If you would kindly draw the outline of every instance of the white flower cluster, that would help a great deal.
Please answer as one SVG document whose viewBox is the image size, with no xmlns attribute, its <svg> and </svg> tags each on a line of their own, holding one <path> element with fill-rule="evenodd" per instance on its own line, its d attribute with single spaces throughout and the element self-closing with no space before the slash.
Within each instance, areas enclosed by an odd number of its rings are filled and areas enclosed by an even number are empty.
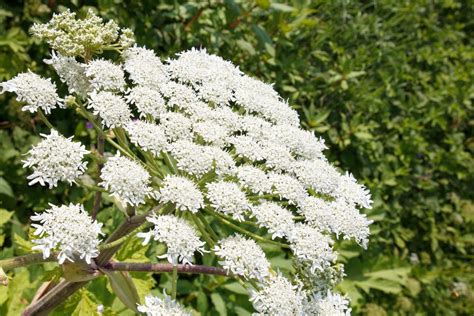
<svg viewBox="0 0 474 316">
<path fill-rule="evenodd" d="M 205 252 L 203 247 L 205 243 L 200 240 L 195 230 L 187 221 L 172 215 L 166 215 L 158 216 L 154 215 L 146 218 L 148 219 L 146 220 L 154 225 L 153 229 L 146 233 L 138 233 L 138 237 L 143 238 L 144 239 L 143 244 L 148 244 L 151 238 L 167 245 L 167 253 L 161 257 L 167 258 L 167 260 L 174 265 L 175 265 L 181 262 L 185 264 L 191 264 L 194 251 Z"/>
<path fill-rule="evenodd" d="M 154 296 L 149 295 L 145 297 L 145 305 L 138 305 L 137 309 L 140 313 L 144 313 L 148 316 L 191 316 L 191 313 L 187 312 L 184 308 L 175 301 L 172 300 L 170 296 L 164 295 L 165 297 L 164 299 Z"/>
<path fill-rule="evenodd" d="M 19 74 L 7 82 L 0 83 L 1 93 L 6 92 L 4 91 L 17 93 L 17 100 L 26 103 L 21 110 L 35 113 L 40 108 L 47 114 L 51 113 L 51 110 L 57 107 L 64 107 L 56 91 L 56 85 L 49 79 L 45 79 L 31 72 L 28 72 Z"/>
<path fill-rule="evenodd" d="M 280 316 L 289 315 L 303 315 L 303 304 L 305 297 L 299 286 L 293 285 L 290 281 L 280 274 L 277 274 L 266 279 L 264 283 L 262 283 L 261 288 L 250 292 L 250 299 L 257 312 L 252 315 L 259 316 L 276 315 Z"/>
<path fill-rule="evenodd" d="M 215 245 L 214 252 L 224 260 L 218 262 L 226 269 L 235 274 L 243 276 L 246 278 L 254 278 L 260 281 L 263 281 L 265 277 L 269 275 L 270 264 L 261 248 L 257 245 L 255 241 L 251 239 L 247 239 L 240 235 L 236 234 L 228 237 L 219 241 L 218 245 Z"/>
<path fill-rule="evenodd" d="M 140 164 L 127 158 L 122 156 L 118 153 L 117 155 L 109 158 L 103 166 L 101 176 L 103 182 L 100 183 L 104 188 L 110 191 L 112 195 L 124 202 L 135 206 L 144 203 L 146 197 L 152 195 L 152 190 L 150 186 L 150 175 Z"/>
<path fill-rule="evenodd" d="M 333 293 L 328 290 L 324 295 L 317 293 L 312 296 L 304 305 L 304 309 L 305 315 L 325 316 L 329 315 L 334 316 L 346 316 L 350 315 L 351 310 L 348 299 L 344 297 L 337 293 Z"/>
<path fill-rule="evenodd" d="M 84 260 L 90 264 L 92 258 L 97 257 L 99 253 L 98 246 L 100 242 L 99 237 L 102 225 L 91 218 L 80 204 L 71 204 L 59 206 L 51 205 L 51 208 L 31 216 L 31 220 L 38 223 L 31 224 L 35 229 L 34 235 L 40 238 L 32 241 L 38 245 L 31 248 L 34 250 L 42 250 L 44 258 L 48 258 L 52 251 L 59 250 L 57 257 L 61 265 L 66 259 L 72 262 L 79 258 Z"/>
<path fill-rule="evenodd" d="M 56 187 L 59 181 L 64 181 L 70 184 L 74 183 L 77 178 L 84 173 L 87 163 L 83 161 L 85 155 L 89 153 L 81 143 L 71 141 L 72 137 L 66 138 L 61 135 L 55 130 L 51 130 L 50 135 L 40 134 L 45 138 L 41 142 L 34 146 L 28 153 L 28 158 L 24 161 L 24 167 L 29 167 L 33 169 L 33 173 L 27 177 L 30 181 L 29 186 L 39 182 L 43 186 L 48 184 L 49 188 Z"/>
<path fill-rule="evenodd" d="M 168 176 L 163 180 L 163 185 L 159 192 L 161 202 L 166 203 L 170 202 L 175 204 L 177 210 L 185 211 L 189 211 L 195 214 L 199 209 L 203 207 L 204 203 L 203 195 L 192 181 L 184 177 L 176 176 Z"/>
</svg>

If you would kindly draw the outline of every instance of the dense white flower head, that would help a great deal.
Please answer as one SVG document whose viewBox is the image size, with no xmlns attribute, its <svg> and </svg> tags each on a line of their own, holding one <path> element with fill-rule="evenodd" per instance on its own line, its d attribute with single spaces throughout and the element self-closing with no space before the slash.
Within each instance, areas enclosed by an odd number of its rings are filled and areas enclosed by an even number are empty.
<svg viewBox="0 0 474 316">
<path fill-rule="evenodd" d="M 165 298 L 163 299 L 158 297 L 149 295 L 145 297 L 145 305 L 138 305 L 137 309 L 140 313 L 144 313 L 148 316 L 191 316 L 191 313 L 187 312 L 184 308 L 175 301 L 173 301 L 168 295 L 164 294 Z"/>
<path fill-rule="evenodd" d="M 245 195 L 235 182 L 219 181 L 206 184 L 207 191 L 206 195 L 210 202 L 210 206 L 216 210 L 230 216 L 239 221 L 244 221 L 244 213 L 250 209 L 250 204 Z"/>
<path fill-rule="evenodd" d="M 340 175 L 334 166 L 330 165 L 327 161 L 320 159 L 313 160 L 303 160 L 295 162 L 293 165 L 292 171 L 301 183 L 303 183 L 306 188 L 310 188 L 319 193 L 326 194 L 332 194 L 338 186 Z"/>
<path fill-rule="evenodd" d="M 263 160 L 265 156 L 264 148 L 260 145 L 252 138 L 248 136 L 244 135 L 234 136 L 229 138 L 229 141 L 234 147 L 235 152 L 238 157 L 243 157 L 253 162 L 255 162 Z"/>
<path fill-rule="evenodd" d="M 182 84 L 173 81 L 169 81 L 159 86 L 159 90 L 163 95 L 167 101 L 168 107 L 173 107 L 175 106 L 184 111 L 187 112 L 191 111 L 191 108 L 199 102 L 199 100 L 196 94 L 192 88 L 186 85 Z M 208 107 L 206 103 L 200 105 L 204 105 Z"/>
<path fill-rule="evenodd" d="M 40 237 L 32 242 L 38 244 L 31 249 L 36 250 L 41 250 L 45 259 L 49 257 L 52 251 L 58 251 L 58 260 L 61 265 L 66 259 L 72 262 L 79 258 L 84 260 L 90 264 L 92 258 L 97 257 L 99 253 L 98 246 L 100 242 L 99 237 L 102 225 L 91 218 L 81 204 L 72 204 L 57 206 L 50 204 L 51 208 L 31 216 L 31 220 L 38 223 L 31 224 L 35 229 L 34 235 Z"/>
<path fill-rule="evenodd" d="M 85 66 L 85 74 L 89 79 L 92 89 L 96 91 L 102 90 L 115 91 L 122 91 L 126 84 L 124 79 L 124 75 L 123 71 L 121 67 L 107 60 L 101 59 L 97 59 L 92 61 Z"/>
<path fill-rule="evenodd" d="M 99 184 L 106 189 L 114 196 L 120 199 L 123 203 L 127 203 L 135 206 L 144 203 L 146 197 L 152 195 L 152 190 L 150 186 L 150 174 L 138 163 L 117 153 L 118 155 L 108 158 L 102 169 L 101 174 L 102 182 Z"/>
<path fill-rule="evenodd" d="M 27 72 L 19 74 L 13 78 L 5 82 L 0 83 L 0 93 L 9 92 L 13 92 L 17 94 L 17 101 L 25 102 L 26 104 L 22 108 L 23 111 L 28 111 L 35 114 L 40 107 L 46 114 L 50 114 L 52 109 L 58 107 L 56 106 L 63 107 L 62 100 L 58 95 L 56 91 L 56 85 L 49 79 L 45 79 L 31 72 Z"/>
<path fill-rule="evenodd" d="M 272 202 L 262 201 L 259 205 L 255 205 L 251 207 L 251 211 L 252 215 L 256 218 L 258 224 L 263 227 L 267 228 L 273 239 L 278 237 L 282 238 L 290 235 L 291 232 L 295 224 L 293 220 L 293 214 L 288 210 L 282 207 L 277 204 Z"/>
<path fill-rule="evenodd" d="M 203 253 L 206 250 L 202 247 L 206 244 L 200 240 L 195 229 L 185 220 L 172 215 L 164 215 L 160 216 L 155 215 L 147 217 L 147 221 L 155 225 L 150 231 L 143 233 L 138 233 L 137 236 L 144 239 L 143 244 L 147 244 L 152 239 L 164 243 L 167 247 L 167 253 L 159 258 L 167 258 L 168 261 L 174 265 L 178 264 L 178 263 L 191 264 L 193 256 L 196 251 Z"/>
<path fill-rule="evenodd" d="M 145 48 L 135 46 L 128 49 L 123 52 L 124 63 L 123 67 L 129 74 L 130 79 L 136 84 L 144 86 L 157 88 L 168 80 L 166 72 L 160 58 L 156 56 L 154 52 Z"/>
<path fill-rule="evenodd" d="M 204 200 L 202 194 L 195 183 L 184 177 L 167 175 L 163 181 L 162 186 L 159 191 L 160 197 L 160 202 L 165 203 L 171 202 L 176 205 L 176 208 L 182 211 L 189 211 L 195 214 L 200 208 L 204 206 Z"/>
<path fill-rule="evenodd" d="M 198 137 L 202 139 L 205 143 L 218 146 L 223 148 L 228 142 L 228 138 L 230 131 L 224 126 L 212 120 L 208 120 L 204 121 L 201 121 L 193 124 L 192 128 Z"/>
<path fill-rule="evenodd" d="M 222 259 L 219 263 L 221 265 L 227 270 L 235 274 L 243 276 L 246 278 L 253 278 L 261 281 L 269 275 L 270 264 L 261 248 L 257 245 L 255 241 L 251 239 L 248 239 L 238 234 L 219 240 L 213 251 Z"/>
<path fill-rule="evenodd" d="M 130 121 L 125 127 L 125 128 L 129 135 L 130 141 L 138 147 L 145 151 L 150 151 L 153 155 L 158 156 L 160 155 L 161 151 L 165 150 L 168 145 L 168 143 L 162 127 L 153 123 L 149 123 L 144 121 L 137 120 L 135 121 Z"/>
<path fill-rule="evenodd" d="M 347 316 L 351 315 L 351 309 L 349 306 L 349 300 L 337 293 L 332 293 L 329 289 L 324 295 L 321 293 L 317 293 L 313 294 L 310 298 L 304 305 L 304 311 L 305 315 L 324 316 L 330 315 L 331 316 Z"/>
<path fill-rule="evenodd" d="M 179 53 L 177 59 L 172 59 L 168 60 L 167 70 L 172 78 L 176 78 L 180 82 L 188 83 L 192 85 L 202 99 L 218 104 L 226 104 L 233 99 L 233 90 L 235 86 L 235 82 L 241 77 L 241 71 L 230 62 L 225 60 L 218 56 L 208 54 L 204 48 L 200 50 L 193 48 L 194 49 Z"/>
<path fill-rule="evenodd" d="M 257 313 L 252 314 L 255 316 L 283 316 L 292 315 L 299 316 L 303 315 L 303 307 L 304 295 L 298 286 L 293 285 L 291 282 L 280 274 L 277 274 L 266 279 L 261 285 L 260 289 L 250 291 L 250 300 Z"/>
<path fill-rule="evenodd" d="M 101 91 L 97 93 L 95 92 L 91 93 L 88 102 L 88 107 L 92 109 L 95 115 L 99 115 L 102 120 L 102 124 L 106 127 L 112 128 L 116 127 L 120 127 L 126 125 L 131 119 L 132 114 L 127 104 L 123 98 L 118 95 L 112 93 L 108 91 Z"/>
<path fill-rule="evenodd" d="M 27 177 L 30 181 L 29 186 L 39 182 L 44 187 L 47 183 L 50 188 L 55 187 L 59 181 L 64 181 L 70 184 L 74 183 L 77 178 L 85 172 L 87 162 L 83 161 L 85 155 L 89 153 L 81 143 L 71 141 L 72 137 L 66 138 L 61 135 L 55 130 L 51 130 L 50 135 L 41 134 L 44 138 L 41 142 L 34 146 L 28 153 L 28 158 L 23 161 L 23 166 L 33 168 L 33 173 Z"/>
<path fill-rule="evenodd" d="M 211 170 L 213 165 L 213 158 L 207 150 L 205 146 L 198 145 L 190 141 L 186 140 L 178 140 L 168 146 L 168 150 L 176 161 L 178 169 L 199 177 L 203 175 Z"/>
<path fill-rule="evenodd" d="M 167 112 L 160 115 L 160 123 L 163 127 L 167 138 L 169 142 L 180 140 L 192 140 L 193 137 L 191 131 L 192 125 L 192 121 L 188 118 L 182 114 L 177 112 Z"/>
<path fill-rule="evenodd" d="M 359 212 L 353 203 L 349 203 L 342 199 L 337 199 L 331 202 L 315 197 L 308 197 L 300 204 L 299 211 L 305 218 L 309 225 L 317 229 L 322 232 L 324 231 L 334 233 L 338 238 L 341 234 L 346 239 L 353 238 L 366 249 L 368 240 L 370 234 L 369 227 L 372 221 L 367 219 L 366 215 Z"/>
<path fill-rule="evenodd" d="M 160 117 L 160 114 L 166 112 L 166 108 L 165 101 L 160 93 L 156 90 L 149 87 L 143 86 L 137 86 L 130 89 L 126 98 L 127 102 L 135 105 L 139 113 L 141 118 L 143 118 L 149 115 L 156 119 Z"/>
<path fill-rule="evenodd" d="M 282 198 L 287 199 L 290 204 L 297 204 L 304 200 L 308 195 L 302 184 L 296 179 L 289 175 L 285 174 L 273 173 L 269 173 L 269 178 L 274 188 L 274 193 L 278 195 Z"/>
<path fill-rule="evenodd" d="M 82 97 L 85 97 L 90 88 L 90 84 L 88 79 L 85 73 L 85 65 L 79 62 L 73 57 L 66 57 L 53 51 L 51 54 L 51 59 L 45 60 L 44 59 L 44 63 L 52 65 L 56 72 L 59 76 L 62 81 L 67 84 L 69 93 L 75 93 Z"/>
<path fill-rule="evenodd" d="M 255 194 L 272 193 L 272 184 L 269 180 L 268 175 L 261 169 L 257 167 L 250 165 L 242 165 L 237 168 L 237 177 L 241 185 Z"/>
<path fill-rule="evenodd" d="M 337 256 L 331 247 L 334 242 L 327 236 L 322 234 L 317 230 L 305 224 L 296 223 L 288 238 L 290 242 L 290 247 L 294 254 L 300 261 L 308 264 L 312 273 L 317 269 L 322 270 L 327 267 L 336 260 Z"/>
<path fill-rule="evenodd" d="M 338 186 L 334 194 L 336 197 L 340 197 L 346 200 L 346 201 L 354 203 L 368 209 L 372 209 L 372 203 L 370 191 L 363 185 L 359 184 L 352 174 L 346 173 L 340 177 Z"/>
</svg>

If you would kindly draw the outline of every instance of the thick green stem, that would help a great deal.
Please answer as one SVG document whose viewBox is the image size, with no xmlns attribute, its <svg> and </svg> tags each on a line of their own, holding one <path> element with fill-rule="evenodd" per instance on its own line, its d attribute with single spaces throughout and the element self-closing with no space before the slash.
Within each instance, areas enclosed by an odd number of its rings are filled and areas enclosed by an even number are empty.
<svg viewBox="0 0 474 316">
<path fill-rule="evenodd" d="M 122 244 L 123 243 L 133 235 L 137 233 L 139 231 L 147 227 L 148 226 L 147 223 L 145 223 L 143 224 L 132 231 L 126 235 L 116 240 L 109 243 L 103 244 L 100 247 L 99 245 L 99 250 L 103 250 L 113 248 Z"/>
<path fill-rule="evenodd" d="M 207 232 L 205 228 L 195 214 L 191 214 L 192 217 L 194 222 L 195 222 L 198 227 L 198 228 L 206 242 L 208 243 L 211 248 L 213 248 L 215 243 L 214 242 Z"/>
<path fill-rule="evenodd" d="M 172 283 L 171 296 L 173 300 L 176 300 L 177 289 L 178 273 L 178 267 L 175 263 L 175 265 L 173 265 L 172 276 Z"/>
<path fill-rule="evenodd" d="M 50 258 L 43 259 L 43 254 L 41 253 L 34 253 L 26 255 L 10 258 L 8 259 L 0 260 L 0 268 L 3 268 L 4 270 L 8 270 L 19 267 L 46 262 L 49 262 L 56 261 L 55 255 L 51 254 Z"/>
</svg>

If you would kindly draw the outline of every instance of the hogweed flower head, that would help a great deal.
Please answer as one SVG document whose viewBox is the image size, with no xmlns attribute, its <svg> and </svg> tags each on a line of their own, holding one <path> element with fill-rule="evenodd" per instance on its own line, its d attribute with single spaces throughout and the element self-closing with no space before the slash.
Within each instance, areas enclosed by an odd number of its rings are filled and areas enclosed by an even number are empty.
<svg viewBox="0 0 474 316">
<path fill-rule="evenodd" d="M 48 258 L 52 251 L 58 250 L 58 260 L 61 265 L 66 259 L 72 262 L 78 259 L 82 259 L 90 264 L 92 258 L 97 257 L 99 253 L 98 246 L 100 242 L 99 237 L 102 225 L 91 218 L 80 204 L 74 204 L 58 206 L 50 204 L 51 208 L 31 216 L 31 220 L 38 223 L 31 224 L 35 229 L 34 235 L 40 237 L 32 241 L 37 245 L 32 248 L 34 250 L 42 250 L 44 258 Z"/>
<path fill-rule="evenodd" d="M 175 265 L 181 262 L 185 264 L 191 264 L 193 255 L 197 251 L 202 253 L 205 252 L 204 246 L 206 244 L 200 240 L 195 229 L 186 221 L 175 216 L 169 215 L 158 216 L 154 215 L 147 218 L 147 221 L 153 224 L 154 226 L 148 233 L 139 233 L 137 236 L 144 239 L 143 244 L 148 244 L 151 238 L 156 241 L 164 243 L 167 247 L 167 253 L 159 257 L 166 258 L 171 264 Z"/>
<path fill-rule="evenodd" d="M 33 169 L 33 173 L 27 177 L 30 181 L 29 186 L 38 183 L 44 186 L 48 184 L 49 188 L 56 187 L 59 181 L 64 181 L 70 184 L 74 183 L 78 177 L 85 172 L 87 163 L 83 161 L 85 155 L 89 153 L 81 143 L 71 141 L 72 137 L 66 138 L 58 133 L 55 129 L 49 135 L 41 134 L 44 138 L 41 142 L 34 146 L 28 153 L 28 158 L 23 161 L 25 167 L 29 167 Z"/>
<path fill-rule="evenodd" d="M 184 177 L 178 176 L 167 176 L 164 180 L 162 186 L 159 191 L 160 198 L 160 202 L 165 203 L 173 203 L 176 207 L 176 209 L 183 211 L 189 211 L 193 213 L 197 213 L 199 209 L 203 207 L 204 203 L 203 195 L 198 188 L 195 183 L 188 179 Z"/>
<path fill-rule="evenodd" d="M 27 111 L 34 113 L 41 109 L 47 114 L 51 113 L 51 110 L 57 107 L 64 107 L 62 100 L 58 95 L 56 91 L 56 85 L 49 79 L 42 78 L 38 75 L 31 72 L 25 72 L 27 73 L 22 73 L 7 81 L 0 84 L 1 89 L 0 93 L 9 92 L 13 92 L 17 94 L 17 100 L 26 103 L 22 108 L 23 111 Z"/>
<path fill-rule="evenodd" d="M 145 296 L 145 305 L 138 305 L 137 309 L 140 313 L 144 313 L 148 316 L 191 316 L 191 313 L 187 312 L 184 308 L 175 301 L 165 294 L 164 293 L 165 299 L 150 295 Z"/>
<path fill-rule="evenodd" d="M 150 186 L 150 175 L 140 164 L 126 157 L 122 156 L 118 153 L 117 155 L 109 158 L 104 165 L 102 170 L 101 177 L 103 181 L 100 184 L 114 196 L 115 196 L 125 203 L 134 206 L 136 206 L 145 202 L 145 198 L 152 195 L 152 190 Z"/>
<path fill-rule="evenodd" d="M 329 289 L 326 293 L 314 293 L 304 305 L 304 309 L 305 315 L 326 316 L 326 315 L 337 316 L 346 316 L 350 315 L 351 309 L 349 306 L 349 300 L 337 293 L 332 293 Z"/>
<path fill-rule="evenodd" d="M 213 250 L 222 260 L 218 262 L 226 269 L 235 274 L 243 276 L 246 278 L 253 278 L 262 281 L 269 275 L 270 264 L 261 248 L 256 244 L 254 240 L 248 239 L 239 234 L 235 234 L 219 241 Z"/>
</svg>

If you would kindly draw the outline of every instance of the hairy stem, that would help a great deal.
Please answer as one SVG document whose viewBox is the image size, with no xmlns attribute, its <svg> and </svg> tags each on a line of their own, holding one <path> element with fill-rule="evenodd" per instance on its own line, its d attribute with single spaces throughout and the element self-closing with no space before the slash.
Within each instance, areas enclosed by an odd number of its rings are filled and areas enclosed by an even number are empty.
<svg viewBox="0 0 474 316">
<path fill-rule="evenodd" d="M 22 256 L 20 256 L 2 260 L 0 260 L 0 268 L 3 268 L 4 270 L 8 270 L 24 266 L 46 262 L 51 262 L 56 261 L 56 259 L 53 253 L 49 258 L 43 259 L 43 254 L 41 253 L 31 253 L 33 254 L 29 254 Z"/>
<path fill-rule="evenodd" d="M 173 267 L 177 267 L 176 268 L 177 273 L 194 274 L 218 275 L 225 276 L 232 276 L 225 269 L 211 266 L 182 264 L 173 265 L 168 263 L 147 263 L 109 262 L 101 267 L 108 270 L 117 271 L 128 271 L 145 272 L 168 273 L 173 272 Z"/>
</svg>

